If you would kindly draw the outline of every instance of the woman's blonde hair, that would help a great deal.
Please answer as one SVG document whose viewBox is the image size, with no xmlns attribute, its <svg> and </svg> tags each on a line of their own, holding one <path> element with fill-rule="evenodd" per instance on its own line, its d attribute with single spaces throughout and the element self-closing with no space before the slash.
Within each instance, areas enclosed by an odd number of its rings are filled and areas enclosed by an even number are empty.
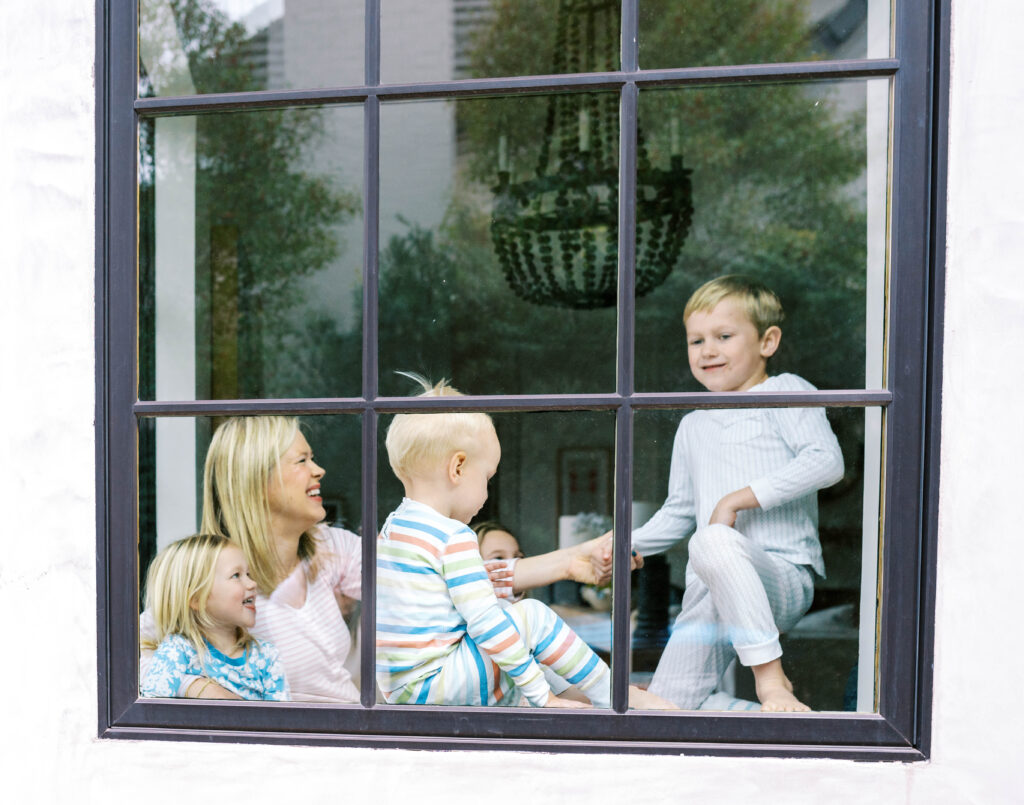
<svg viewBox="0 0 1024 805">
<path fill-rule="evenodd" d="M 494 427 L 490 416 L 481 412 L 451 412 L 447 413 L 397 414 L 388 428 L 385 443 L 391 468 L 397 477 L 404 482 L 412 476 L 431 470 L 459 449 L 470 453 L 487 431 L 493 432 Z M 429 397 L 463 396 L 444 379 L 435 384 L 414 373 L 399 372 L 418 383 L 424 389 L 418 396 Z"/>
<path fill-rule="evenodd" d="M 160 552 L 150 566 L 146 580 L 145 605 L 156 623 L 153 641 L 143 640 L 143 648 L 155 649 L 167 635 L 180 634 L 192 643 L 201 658 L 208 655 L 204 635 L 215 625 L 206 613 L 206 604 L 213 586 L 216 564 L 223 549 L 233 542 L 221 535 L 199 534 L 175 541 Z M 236 627 L 237 648 L 248 649 L 254 641 L 245 627 Z"/>
<path fill-rule="evenodd" d="M 300 426 L 298 418 L 279 416 L 230 417 L 215 432 L 207 453 L 204 470 L 202 532 L 230 538 L 242 548 L 249 565 L 250 573 L 262 593 L 269 595 L 283 580 L 289 571 L 279 560 L 270 526 L 269 484 L 272 472 L 280 472 L 280 459 L 293 443 Z M 310 578 L 315 578 L 318 567 L 317 547 L 319 542 L 312 528 L 300 537 L 298 552 L 299 560 L 308 560 Z"/>
</svg>

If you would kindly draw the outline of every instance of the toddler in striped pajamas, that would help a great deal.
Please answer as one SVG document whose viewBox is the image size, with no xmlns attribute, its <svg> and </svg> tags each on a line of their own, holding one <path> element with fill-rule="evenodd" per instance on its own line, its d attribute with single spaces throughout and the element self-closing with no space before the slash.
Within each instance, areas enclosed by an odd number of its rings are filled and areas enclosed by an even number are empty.
<svg viewBox="0 0 1024 805">
<path fill-rule="evenodd" d="M 397 414 L 387 432 L 386 445 L 391 467 L 405 487 L 405 499 L 387 518 L 378 538 L 376 668 L 377 683 L 388 703 L 459 705 L 528 705 L 546 707 L 582 707 L 587 705 L 554 695 L 538 663 L 544 664 L 577 688 L 597 707 L 610 707 L 609 667 L 546 605 L 528 598 L 500 608 L 483 564 L 476 534 L 466 525 L 487 499 L 487 483 L 497 470 L 501 448 L 490 416 L 483 413 Z M 443 381 L 431 388 L 424 380 L 425 397 L 459 394 Z"/>
<path fill-rule="evenodd" d="M 843 475 L 843 456 L 822 408 L 700 409 L 682 417 L 673 446 L 667 499 L 658 512 L 631 536 L 633 547 L 642 554 L 657 553 L 692 533 L 682 607 L 649 689 L 686 710 L 705 706 L 734 657 L 753 671 L 762 711 L 805 711 L 782 668 L 779 632 L 792 628 L 812 604 L 814 573 L 825 575 L 817 529 L 817 490 L 835 484 Z M 769 377 L 766 364 L 780 344 L 783 312 L 776 294 L 758 282 L 732 274 L 708 282 L 694 293 L 684 309 L 689 365 L 694 377 L 711 392 L 813 390 L 813 386 L 794 374 Z M 731 699 L 724 706 L 735 706 L 740 700 Z"/>
</svg>

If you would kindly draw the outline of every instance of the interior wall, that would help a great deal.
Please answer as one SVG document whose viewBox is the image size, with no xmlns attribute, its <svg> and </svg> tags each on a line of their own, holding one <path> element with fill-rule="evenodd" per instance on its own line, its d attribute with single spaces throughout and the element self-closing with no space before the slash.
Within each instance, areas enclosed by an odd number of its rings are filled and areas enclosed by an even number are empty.
<svg viewBox="0 0 1024 805">
<path fill-rule="evenodd" d="M 94 278 L 94 4 L 71 0 L 5 4 L 0 63 L 0 127 L 7 145 L 0 153 L 0 218 L 5 286 L 0 298 L 0 370 L 6 426 L 0 435 L 0 493 L 6 520 L 0 547 L 0 633 L 4 638 L 4 662 L 0 663 L 0 777 L 3 789 L 32 802 L 206 802 L 257 789 L 266 801 L 291 799 L 298 790 L 307 801 L 452 803 L 476 801 L 501 781 L 512 780 L 521 801 L 665 801 L 886 803 L 1009 802 L 1018 797 L 1020 732 L 1015 716 L 1022 702 L 1019 668 L 1024 653 L 1009 636 L 1019 635 L 1024 589 L 1018 579 L 1024 556 L 1019 524 L 1019 479 L 1024 478 L 1024 435 L 1014 394 L 1024 393 L 1024 377 L 1016 351 L 1024 341 L 1024 288 L 1019 271 L 1024 250 L 1024 168 L 1018 156 L 1024 109 L 1016 32 L 1024 28 L 1024 6 L 1016 0 L 955 0 L 949 172 L 948 258 L 933 746 L 931 762 L 911 765 L 798 760 L 367 750 L 274 746 L 97 740 L 96 700 L 93 282 Z"/>
</svg>

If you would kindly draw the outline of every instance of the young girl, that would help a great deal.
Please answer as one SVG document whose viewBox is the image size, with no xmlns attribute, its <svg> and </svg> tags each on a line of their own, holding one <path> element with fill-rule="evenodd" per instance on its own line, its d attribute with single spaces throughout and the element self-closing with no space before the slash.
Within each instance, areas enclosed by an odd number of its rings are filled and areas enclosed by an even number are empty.
<svg viewBox="0 0 1024 805">
<path fill-rule="evenodd" d="M 185 677 L 198 677 L 183 692 L 187 698 L 200 698 L 204 688 L 214 682 L 244 699 L 287 701 L 290 696 L 277 651 L 271 643 L 257 641 L 248 633 L 256 618 L 255 597 L 257 584 L 251 579 L 244 553 L 226 537 L 214 535 L 196 535 L 177 541 L 161 551 L 152 564 L 147 577 L 146 605 L 155 623 L 155 641 L 144 641 L 143 647 L 156 649 L 142 679 L 141 695 L 147 697 L 172 697 L 180 695 L 179 689 Z"/>
</svg>

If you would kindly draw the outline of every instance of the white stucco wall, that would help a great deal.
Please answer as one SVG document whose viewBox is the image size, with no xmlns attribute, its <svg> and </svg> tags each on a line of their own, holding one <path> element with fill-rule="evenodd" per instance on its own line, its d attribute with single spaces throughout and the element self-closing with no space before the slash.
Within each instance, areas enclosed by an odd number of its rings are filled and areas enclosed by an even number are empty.
<svg viewBox="0 0 1024 805">
<path fill-rule="evenodd" d="M 255 792 L 260 802 L 302 796 L 310 802 L 467 802 L 511 779 L 517 801 L 942 803 L 1015 801 L 1021 781 L 1021 650 L 1015 642 L 1024 616 L 1024 548 L 1016 505 L 1024 472 L 1024 430 L 1013 394 L 1024 393 L 1021 348 L 1024 343 L 1024 166 L 1019 152 L 1024 122 L 1024 89 L 1018 33 L 1024 29 L 1024 5 L 1018 0 L 956 0 L 950 151 L 949 249 L 933 760 L 922 765 L 856 764 L 848 762 L 400 751 L 99 741 L 96 736 L 93 383 L 93 3 L 51 0 L 45 3 L 4 2 L 0 52 L 0 251 L 4 277 L 0 301 L 0 356 L 6 426 L 0 435 L 0 499 L 5 522 L 0 542 L 0 726 L 0 791 L 5 802 L 209 802 Z"/>
</svg>

